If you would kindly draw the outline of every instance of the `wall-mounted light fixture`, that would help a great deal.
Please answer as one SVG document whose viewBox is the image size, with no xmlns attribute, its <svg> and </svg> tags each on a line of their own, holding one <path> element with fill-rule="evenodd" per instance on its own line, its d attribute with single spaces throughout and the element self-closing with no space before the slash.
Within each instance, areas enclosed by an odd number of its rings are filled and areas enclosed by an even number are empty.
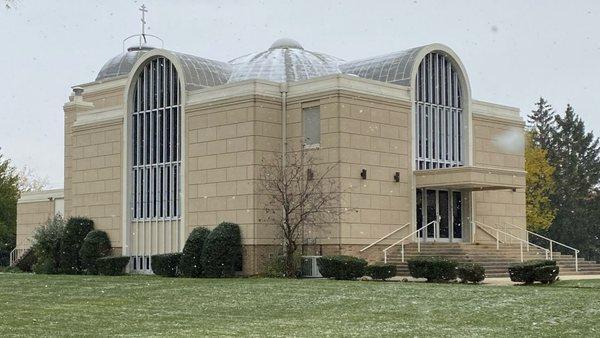
<svg viewBox="0 0 600 338">
<path fill-rule="evenodd" d="M 312 169 L 310 168 L 308 168 L 307 171 L 307 180 L 310 181 L 314 179 L 314 173 Z"/>
<path fill-rule="evenodd" d="M 362 169 L 360 174 L 361 178 L 365 180 L 366 178 L 367 180 L 367 171 L 366 169 Z"/>
<path fill-rule="evenodd" d="M 392 177 L 394 177 L 394 181 L 397 182 L 401 181 L 400 180 L 400 172 L 395 172 L 394 176 Z"/>
</svg>

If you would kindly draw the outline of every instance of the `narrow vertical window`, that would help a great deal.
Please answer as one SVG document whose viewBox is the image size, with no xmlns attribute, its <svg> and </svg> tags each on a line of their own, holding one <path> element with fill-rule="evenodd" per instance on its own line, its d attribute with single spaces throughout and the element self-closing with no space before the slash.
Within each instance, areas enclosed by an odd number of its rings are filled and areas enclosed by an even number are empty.
<svg viewBox="0 0 600 338">
<path fill-rule="evenodd" d="M 321 138 L 321 134 L 320 107 L 316 106 L 316 107 L 303 108 L 303 120 L 304 142 L 304 147 L 309 148 L 314 148 L 320 146 Z"/>
<path fill-rule="evenodd" d="M 432 52 L 426 55 L 419 66 L 416 78 L 415 127 L 415 158 L 417 170 L 444 168 L 462 166 L 464 161 L 463 157 L 464 137 L 462 129 L 463 110 L 458 70 L 447 56 L 441 53 Z"/>
<path fill-rule="evenodd" d="M 180 150 L 180 107 L 179 82 L 175 68 L 169 60 L 161 56 L 147 62 L 140 74 L 134 87 L 133 100 L 132 104 L 133 110 L 130 127 L 132 147 L 131 170 L 131 213 L 133 221 L 160 219 L 178 219 L 180 215 L 178 205 L 179 182 Z"/>
</svg>

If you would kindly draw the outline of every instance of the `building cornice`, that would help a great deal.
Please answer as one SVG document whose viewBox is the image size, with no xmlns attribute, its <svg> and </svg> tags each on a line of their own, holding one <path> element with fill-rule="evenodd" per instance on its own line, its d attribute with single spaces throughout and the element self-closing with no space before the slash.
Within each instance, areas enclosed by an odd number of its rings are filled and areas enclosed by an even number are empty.
<svg viewBox="0 0 600 338">
<path fill-rule="evenodd" d="M 524 125 L 524 121 L 520 115 L 520 111 L 518 108 L 477 100 L 471 100 L 471 110 L 474 118 L 485 119 L 496 122 L 508 123 L 511 124 Z"/>
<path fill-rule="evenodd" d="M 270 97 L 276 99 L 280 99 L 280 92 L 278 83 L 262 80 L 247 80 L 239 82 L 213 87 L 209 87 L 191 91 L 188 92 L 186 103 L 186 107 L 189 107 L 197 105 L 203 105 L 208 103 L 231 99 L 236 97 L 253 96 L 257 96 Z"/>
<path fill-rule="evenodd" d="M 95 127 L 105 126 L 122 123 L 124 116 L 124 109 L 121 107 L 112 107 L 110 108 L 106 108 L 93 110 L 89 110 L 84 112 L 79 112 L 73 125 L 74 130 L 80 130 L 84 129 L 88 127 Z"/>
<path fill-rule="evenodd" d="M 399 100 L 410 101 L 410 89 L 409 87 L 372 80 L 344 74 L 335 74 L 301 81 L 288 84 L 288 100 L 293 100 L 304 96 L 315 95 L 328 91 L 338 91 L 365 94 L 376 97 L 380 97 L 393 100 Z"/>
<path fill-rule="evenodd" d="M 45 202 L 56 199 L 64 199 L 64 189 L 51 189 L 53 190 L 48 190 L 36 192 L 26 192 L 22 193 L 17 203 L 19 204 L 24 203 Z"/>
</svg>

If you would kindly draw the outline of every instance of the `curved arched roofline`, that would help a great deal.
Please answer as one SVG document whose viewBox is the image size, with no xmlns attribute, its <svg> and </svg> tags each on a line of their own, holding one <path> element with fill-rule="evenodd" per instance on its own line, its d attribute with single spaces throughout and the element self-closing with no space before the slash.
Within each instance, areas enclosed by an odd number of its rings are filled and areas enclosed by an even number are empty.
<svg viewBox="0 0 600 338">
<path fill-rule="evenodd" d="M 176 53 L 165 49 L 153 49 L 141 55 L 138 59 L 134 64 L 127 78 L 127 85 L 125 89 L 126 99 L 130 93 L 130 88 L 139 75 L 145 64 L 150 60 L 157 57 L 164 57 L 168 59 L 173 65 L 176 69 L 181 88 L 185 90 L 185 77 L 186 75 L 184 71 L 180 60 Z"/>
<path fill-rule="evenodd" d="M 414 102 L 414 91 L 418 69 L 421 63 L 427 54 L 434 52 L 440 52 L 448 56 L 455 66 L 458 66 L 460 70 L 459 74 L 461 81 L 461 85 L 464 93 L 466 92 L 468 100 L 471 101 L 471 90 L 470 83 L 466 69 L 459 56 L 454 51 L 454 50 L 446 45 L 439 43 L 433 43 L 421 47 L 417 53 L 411 70 L 411 78 L 410 87 L 413 88 L 412 92 L 413 100 Z"/>
</svg>

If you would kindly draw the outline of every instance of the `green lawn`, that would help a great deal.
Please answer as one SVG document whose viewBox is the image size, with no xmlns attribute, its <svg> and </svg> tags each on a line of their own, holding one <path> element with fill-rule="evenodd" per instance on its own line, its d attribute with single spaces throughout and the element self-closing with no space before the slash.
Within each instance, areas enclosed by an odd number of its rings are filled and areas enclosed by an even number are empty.
<svg viewBox="0 0 600 338">
<path fill-rule="evenodd" d="M 174 279 L 149 276 L 99 277 L 19 274 L 0 274 L 0 336 L 15 335 L 40 336 L 96 336 L 119 335 L 154 336 L 225 335 L 286 336 L 360 335 L 365 336 L 523 336 L 546 335 L 551 336 L 600 335 L 600 281 L 584 281 L 562 282 L 550 287 L 488 286 L 387 282 L 355 282 L 320 280 L 287 280 L 252 278 L 238 279 Z"/>
</svg>

